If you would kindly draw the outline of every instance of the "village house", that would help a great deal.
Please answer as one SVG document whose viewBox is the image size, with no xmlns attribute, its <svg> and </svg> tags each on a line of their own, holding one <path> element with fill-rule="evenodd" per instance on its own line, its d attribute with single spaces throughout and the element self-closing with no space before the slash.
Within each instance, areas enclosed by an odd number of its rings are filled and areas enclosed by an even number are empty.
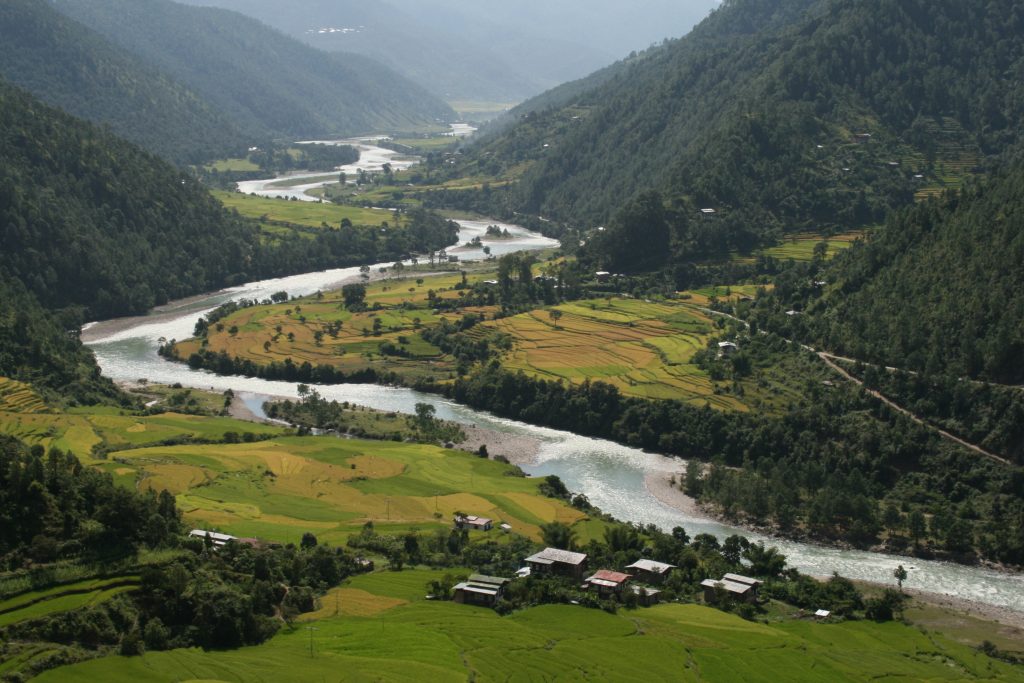
<svg viewBox="0 0 1024 683">
<path fill-rule="evenodd" d="M 720 580 L 706 579 L 700 584 L 704 589 L 704 598 L 706 603 L 715 603 L 718 599 L 718 591 L 723 590 L 736 599 L 751 603 L 757 602 L 759 587 L 763 584 L 759 580 L 736 574 L 728 573 Z"/>
<path fill-rule="evenodd" d="M 531 575 L 542 575 L 549 574 L 565 576 L 581 580 L 587 564 L 587 554 L 551 548 L 546 549 L 529 557 L 525 561 L 531 571 Z"/>
<path fill-rule="evenodd" d="M 734 354 L 738 351 L 738 346 L 736 343 L 728 341 L 718 342 L 719 356 L 730 356 Z"/>
<path fill-rule="evenodd" d="M 493 520 L 473 515 L 457 515 L 454 519 L 455 528 L 473 530 L 488 531 L 492 529 L 493 525 Z"/>
<path fill-rule="evenodd" d="M 608 283 L 611 277 L 611 273 L 607 271 L 598 271 L 594 274 L 596 278 L 599 283 Z"/>
<path fill-rule="evenodd" d="M 872 135 L 868 133 L 860 133 L 852 136 L 851 141 L 857 144 L 865 144 L 870 142 L 872 138 Z"/>
<path fill-rule="evenodd" d="M 655 584 L 661 584 L 671 573 L 677 566 L 647 559 L 642 559 L 626 567 L 627 570 L 631 570 L 638 581 Z"/>
<path fill-rule="evenodd" d="M 612 595 L 620 595 L 623 589 L 632 577 L 631 575 L 609 570 L 600 570 L 586 579 L 584 583 L 587 589 L 595 591 L 599 596 L 604 597 Z"/>
<path fill-rule="evenodd" d="M 490 607 L 494 607 L 501 598 L 505 586 L 509 583 L 511 579 L 474 574 L 467 581 L 460 583 L 453 587 L 453 599 L 456 603 Z"/>
<path fill-rule="evenodd" d="M 712 208 L 704 208 L 700 210 L 701 217 L 706 220 L 710 220 L 717 217 L 717 211 Z"/>
<path fill-rule="evenodd" d="M 233 536 L 216 532 L 199 529 L 194 529 L 189 533 L 189 537 L 195 538 L 199 538 L 205 541 L 209 540 L 212 545 L 215 549 L 219 549 L 226 545 L 229 541 L 238 541 L 239 539 Z"/>
</svg>

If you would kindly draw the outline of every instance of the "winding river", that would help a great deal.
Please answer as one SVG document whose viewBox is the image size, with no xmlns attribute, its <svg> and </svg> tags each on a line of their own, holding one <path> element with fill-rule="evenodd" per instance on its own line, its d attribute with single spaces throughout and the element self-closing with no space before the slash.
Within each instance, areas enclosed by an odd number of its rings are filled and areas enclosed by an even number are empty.
<svg viewBox="0 0 1024 683">
<path fill-rule="evenodd" d="M 900 563 L 909 569 L 908 587 L 965 598 L 1024 612 L 1024 575 L 896 556 L 830 548 L 763 537 L 747 531 L 681 512 L 657 500 L 645 487 L 645 476 L 651 472 L 678 472 L 680 461 L 605 441 L 503 419 L 409 389 L 371 385 L 337 385 L 317 388 L 326 398 L 347 401 L 379 409 L 412 413 L 417 402 L 433 403 L 440 418 L 538 439 L 543 442 L 536 464 L 523 468 L 532 476 L 559 475 L 572 490 L 585 493 L 594 504 L 618 518 L 668 528 L 682 524 L 691 535 L 707 532 L 722 537 L 736 533 L 777 546 L 799 571 L 823 577 L 836 572 L 851 578 L 892 584 L 892 572 Z M 104 373 L 112 379 L 127 381 L 140 379 L 219 391 L 233 389 L 256 413 L 269 397 L 297 397 L 296 384 L 239 377 L 222 377 L 163 360 L 155 353 L 160 339 L 183 339 L 190 336 L 196 319 L 221 304 L 234 298 L 266 298 L 282 289 L 293 295 L 305 295 L 359 279 L 359 268 L 345 268 L 256 282 L 160 307 L 147 316 L 89 324 L 83 331 L 83 339 L 92 348 Z M 555 246 L 553 241 L 518 226 L 494 222 L 460 221 L 459 245 L 484 234 L 487 225 L 496 223 L 509 231 L 513 238 L 488 243 L 495 255 L 521 250 L 537 250 Z M 305 190 L 328 182 L 309 175 L 292 187 L 282 188 L 278 179 L 248 183 L 242 190 L 265 195 L 306 197 Z M 373 145 L 373 138 L 355 140 L 364 156 L 351 169 L 378 167 L 395 156 L 393 152 Z M 483 257 L 478 249 L 463 246 L 448 250 L 466 259 Z"/>
</svg>

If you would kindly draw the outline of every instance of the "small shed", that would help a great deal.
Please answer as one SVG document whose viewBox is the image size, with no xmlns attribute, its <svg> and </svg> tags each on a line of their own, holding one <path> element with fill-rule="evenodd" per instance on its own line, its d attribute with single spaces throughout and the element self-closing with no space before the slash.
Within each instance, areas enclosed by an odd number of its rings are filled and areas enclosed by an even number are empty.
<svg viewBox="0 0 1024 683">
<path fill-rule="evenodd" d="M 641 559 L 625 568 L 631 570 L 638 580 L 650 583 L 661 584 L 677 566 L 648 559 Z"/>
<path fill-rule="evenodd" d="M 454 518 L 455 527 L 459 529 L 465 529 L 485 531 L 491 530 L 493 526 L 493 520 L 473 515 L 459 515 Z"/>
<path fill-rule="evenodd" d="M 598 593 L 602 598 L 611 595 L 619 595 L 632 577 L 631 575 L 619 572 L 608 570 L 600 570 L 585 580 L 585 587 Z"/>
<path fill-rule="evenodd" d="M 718 342 L 719 356 L 730 356 L 736 353 L 739 347 L 736 343 L 729 341 Z"/>
<path fill-rule="evenodd" d="M 819 609 L 814 614 L 815 618 L 819 619 L 823 619 L 831 617 L 831 613 L 829 610 Z"/>
<path fill-rule="evenodd" d="M 494 607 L 501 598 L 505 586 L 509 583 L 511 579 L 474 574 L 467 581 L 457 584 L 453 589 L 453 599 L 455 603 Z"/>
</svg>

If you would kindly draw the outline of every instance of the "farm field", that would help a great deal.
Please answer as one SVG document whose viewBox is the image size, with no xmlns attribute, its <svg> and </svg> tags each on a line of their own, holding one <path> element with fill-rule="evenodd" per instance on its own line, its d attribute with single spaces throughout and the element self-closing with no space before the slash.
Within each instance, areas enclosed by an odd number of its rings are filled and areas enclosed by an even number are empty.
<svg viewBox="0 0 1024 683">
<path fill-rule="evenodd" d="M 773 409 L 796 397 L 798 388 L 785 371 L 766 367 L 736 384 L 716 382 L 693 359 L 720 332 L 714 320 L 701 310 L 711 299 L 757 295 L 757 285 L 743 285 L 687 292 L 677 300 L 644 301 L 627 298 L 607 298 L 572 302 L 495 320 L 496 306 L 470 307 L 438 313 L 431 301 L 457 299 L 461 274 L 451 274 L 380 281 L 367 286 L 366 303 L 370 310 L 355 313 L 347 311 L 339 291 L 279 304 L 247 308 L 228 316 L 206 334 L 205 349 L 262 364 L 328 365 L 349 374 L 370 368 L 380 373 L 395 373 L 407 381 L 426 380 L 443 383 L 455 379 L 457 366 L 455 359 L 421 337 L 417 331 L 438 325 L 443 319 L 456 324 L 467 313 L 485 318 L 466 333 L 477 340 L 502 338 L 507 349 L 499 355 L 504 368 L 542 378 L 571 382 L 602 381 L 616 386 L 623 395 L 654 399 L 674 399 L 725 410 Z M 182 361 L 204 348 L 204 340 L 194 339 L 177 343 L 176 353 Z M 467 273 L 469 285 L 494 275 L 489 271 Z"/>
<path fill-rule="evenodd" d="M 380 572 L 355 578 L 341 590 L 338 614 L 282 632 L 261 646 L 226 652 L 206 652 L 197 649 L 150 653 L 134 658 L 110 657 L 48 672 L 37 678 L 41 682 L 111 681 L 306 681 L 335 680 L 341 671 L 345 680 L 514 681 L 590 680 L 621 681 L 857 681 L 882 678 L 909 681 L 1024 681 L 1023 672 L 932 632 L 927 634 L 900 623 L 848 622 L 828 625 L 795 620 L 769 624 L 755 623 L 703 606 L 674 604 L 613 614 L 569 605 L 541 606 L 501 617 L 491 610 L 423 599 L 425 583 L 445 572 L 411 570 L 402 572 Z M 333 615 L 332 596 L 326 597 L 324 611 Z"/>
<path fill-rule="evenodd" d="M 243 444 L 189 445 L 135 449 L 118 453 L 118 467 L 142 489 L 167 490 L 174 494 L 190 525 L 215 529 L 241 537 L 257 537 L 278 542 L 298 542 L 307 530 L 334 544 L 342 544 L 370 521 L 381 533 L 399 533 L 412 529 L 447 529 L 455 511 L 484 516 L 511 524 L 515 532 L 538 540 L 540 525 L 554 520 L 574 525 L 586 516 L 567 505 L 537 493 L 538 481 L 509 475 L 512 469 L 509 465 L 431 446 L 374 441 L 345 440 L 332 437 L 293 437 Z M 494 530 L 487 535 L 499 539 L 505 535 Z"/>
<path fill-rule="evenodd" d="M 549 310 L 538 310 L 486 324 L 513 338 L 513 350 L 503 358 L 503 367 L 548 379 L 562 379 L 572 383 L 599 380 L 615 385 L 623 394 L 647 398 L 708 402 L 721 409 L 743 410 L 745 406 L 732 397 L 715 395 L 713 382 L 691 361 L 695 353 L 703 349 L 716 330 L 710 317 L 690 307 L 669 302 L 651 303 L 629 299 L 576 301 L 553 307 L 555 318 Z"/>
<path fill-rule="evenodd" d="M 319 229 L 325 224 L 336 228 L 346 218 L 356 225 L 368 225 L 377 226 L 384 222 L 394 223 L 395 217 L 393 212 L 382 209 L 374 209 L 338 204 L 324 204 L 313 202 L 301 202 L 257 197 L 236 192 L 214 191 L 214 195 L 228 208 L 237 210 L 241 215 L 255 219 Z"/>
<path fill-rule="evenodd" d="M 47 412 L 49 409 L 45 402 L 30 385 L 4 377 L 0 377 L 0 411 L 15 413 L 36 413 Z"/>
<path fill-rule="evenodd" d="M 113 462 L 96 460 L 93 456 L 93 446 L 109 449 L 136 447 L 177 439 L 199 439 L 219 441 L 229 432 L 271 436 L 285 433 L 282 429 L 274 426 L 236 421 L 229 418 L 167 413 L 147 416 L 115 408 L 94 407 L 90 408 L 74 408 L 62 413 L 21 413 L 0 411 L 0 432 L 14 436 L 29 444 L 38 444 L 46 448 L 53 446 L 72 452 L 88 464 L 99 464 L 111 471 L 118 469 Z"/>
<path fill-rule="evenodd" d="M 0 629 L 17 623 L 99 604 L 121 593 L 135 589 L 140 584 L 138 575 L 104 579 L 96 579 L 60 586 L 42 591 L 26 593 L 11 599 L 0 602 Z"/>
<path fill-rule="evenodd" d="M 859 230 L 838 235 L 826 236 L 814 233 L 802 233 L 785 236 L 779 245 L 762 249 L 751 256 L 734 255 L 733 260 L 744 263 L 753 263 L 758 256 L 767 256 L 780 260 L 809 261 L 813 260 L 815 248 L 824 241 L 827 245 L 826 259 L 832 258 L 840 252 L 851 247 L 856 240 L 864 238 L 867 233 Z"/>
</svg>

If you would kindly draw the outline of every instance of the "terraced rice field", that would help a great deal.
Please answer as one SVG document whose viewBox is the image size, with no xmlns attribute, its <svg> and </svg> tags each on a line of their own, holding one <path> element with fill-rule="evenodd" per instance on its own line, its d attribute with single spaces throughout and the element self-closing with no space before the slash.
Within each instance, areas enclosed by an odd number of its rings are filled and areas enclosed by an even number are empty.
<svg viewBox="0 0 1024 683">
<path fill-rule="evenodd" d="M 782 260 L 807 261 L 813 260 L 815 247 L 823 241 L 827 243 L 826 259 L 832 258 L 838 253 L 850 247 L 856 240 L 864 238 L 867 232 L 858 230 L 838 235 L 826 236 L 814 233 L 802 233 L 790 235 L 784 238 L 781 244 L 758 251 L 754 257 L 734 257 L 737 262 L 753 262 L 756 256 L 762 255 Z"/>
<path fill-rule="evenodd" d="M 307 530 L 332 543 L 342 544 L 370 520 L 384 533 L 415 529 L 448 528 L 456 510 L 510 523 L 516 533 L 539 539 L 539 525 L 556 520 L 571 524 L 583 520 L 585 515 L 561 502 L 538 494 L 537 481 L 508 475 L 511 466 L 430 446 L 322 438 L 287 438 L 248 444 L 143 448 L 119 452 L 117 464 L 143 489 L 172 491 L 190 524 L 245 537 L 258 537 L 281 542 L 298 542 Z M 492 537 L 503 538 L 502 532 L 491 531 Z"/>
<path fill-rule="evenodd" d="M 134 590 L 139 586 L 139 576 L 129 576 L 103 579 L 96 579 L 60 586 L 42 591 L 28 593 L 0 602 L 0 628 L 23 622 L 102 603 L 121 593 Z"/>
<path fill-rule="evenodd" d="M 379 572 L 354 578 L 340 593 L 340 605 L 328 595 L 315 629 L 285 629 L 264 645 L 231 651 L 174 650 L 130 658 L 106 658 L 47 672 L 38 681 L 133 683 L 139 680 L 164 681 L 192 680 L 264 682 L 337 680 L 340 671 L 345 680 L 404 681 L 656 681 L 789 681 L 821 682 L 877 680 L 924 681 L 1022 681 L 1024 672 L 935 633 L 925 633 L 899 622 L 822 624 L 798 620 L 759 624 L 703 606 L 672 604 L 614 614 L 570 605 L 545 605 L 501 617 L 491 610 L 424 599 L 425 585 L 445 571 L 410 570 L 401 572 Z"/>
<path fill-rule="evenodd" d="M 119 448 L 156 444 L 171 439 L 187 437 L 220 441 L 227 432 L 273 435 L 284 433 L 282 429 L 273 426 L 240 422 L 227 418 L 215 418 L 169 413 L 150 416 L 138 415 L 115 408 L 92 407 L 72 409 L 65 413 L 23 413 L 0 411 L 0 432 L 12 435 L 30 444 L 39 444 L 47 448 L 54 446 L 72 452 L 85 462 L 92 463 L 92 448 L 97 445 Z M 104 463 L 105 467 L 112 468 L 114 463 Z"/>
<path fill-rule="evenodd" d="M 692 307 L 671 302 L 653 303 L 629 299 L 613 299 L 576 302 L 553 307 L 562 315 L 555 319 L 548 310 L 538 310 L 486 324 L 514 338 L 514 349 L 501 360 L 504 367 L 547 379 L 558 379 L 573 383 L 598 380 L 615 385 L 625 395 L 659 399 L 677 399 L 702 405 L 706 402 L 721 409 L 746 410 L 745 406 L 733 396 L 715 394 L 713 382 L 692 361 L 694 354 L 704 348 L 716 330 L 710 318 Z"/>
<path fill-rule="evenodd" d="M 0 412 L 21 413 L 39 413 L 48 412 L 49 408 L 44 401 L 31 386 L 5 377 L 0 377 Z"/>
</svg>

